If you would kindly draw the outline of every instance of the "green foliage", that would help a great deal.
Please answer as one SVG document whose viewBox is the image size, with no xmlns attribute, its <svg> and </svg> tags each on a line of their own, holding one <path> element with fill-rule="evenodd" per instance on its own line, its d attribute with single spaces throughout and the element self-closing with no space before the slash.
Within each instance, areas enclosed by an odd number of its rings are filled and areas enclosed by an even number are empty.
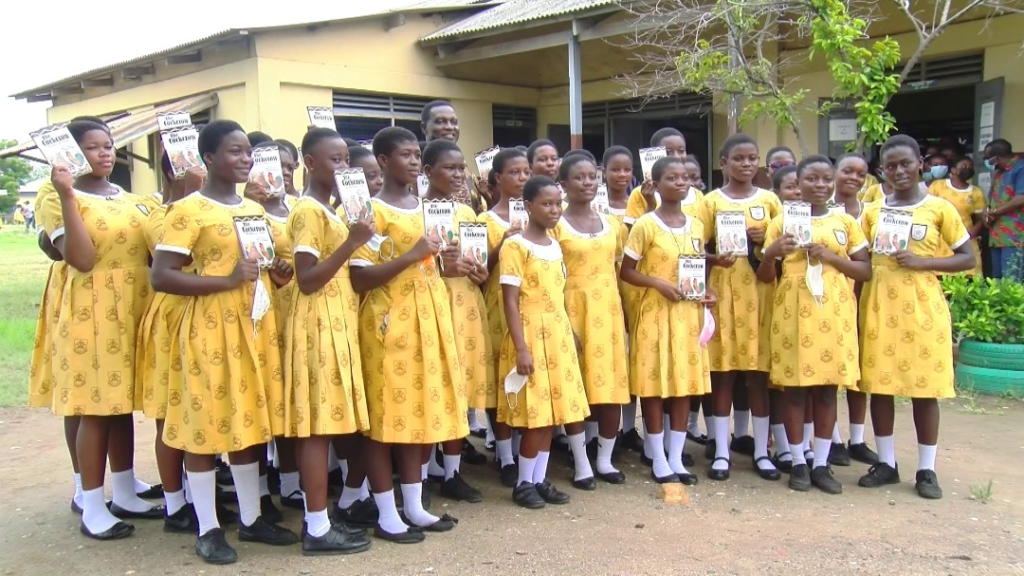
<svg viewBox="0 0 1024 576">
<path fill-rule="evenodd" d="M 895 119 L 886 109 L 890 100 L 897 92 L 900 85 L 899 74 L 891 72 L 900 61 L 900 44 L 888 37 L 878 40 L 867 47 L 861 42 L 868 38 L 866 20 L 851 15 L 844 0 L 809 0 L 810 14 L 800 20 L 810 28 L 811 37 L 810 58 L 820 55 L 824 57 L 836 86 L 832 96 L 837 99 L 851 99 L 861 134 L 857 147 L 861 148 L 883 142 L 895 129 Z"/>
<path fill-rule="evenodd" d="M 1011 279 L 976 279 L 961 275 L 945 277 L 941 283 L 949 303 L 954 332 L 960 337 L 989 343 L 1024 344 L 1024 284 Z"/>
<path fill-rule="evenodd" d="M 0 188 L 7 191 L 7 196 L 0 196 L 0 213 L 6 214 L 12 210 L 18 199 L 18 192 L 21 186 L 31 180 L 33 175 L 33 167 L 31 163 L 15 156 L 0 159 Z M 5 149 L 16 144 L 16 141 L 0 140 L 0 149 Z"/>
</svg>

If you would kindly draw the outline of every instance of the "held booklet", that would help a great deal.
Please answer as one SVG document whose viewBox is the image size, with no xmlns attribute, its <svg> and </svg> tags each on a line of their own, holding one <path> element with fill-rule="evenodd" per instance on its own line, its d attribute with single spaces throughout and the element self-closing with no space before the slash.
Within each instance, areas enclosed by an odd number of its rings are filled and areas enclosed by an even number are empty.
<svg viewBox="0 0 1024 576">
<path fill-rule="evenodd" d="M 436 234 L 441 243 L 442 250 L 449 245 L 454 244 L 456 239 L 455 222 L 455 215 L 456 207 L 454 202 L 445 200 L 423 200 L 422 205 L 425 232 L 427 235 Z"/>
<path fill-rule="evenodd" d="M 273 237 L 268 223 L 263 216 L 254 216 L 250 217 L 234 217 L 234 224 L 244 258 L 255 260 L 261 268 L 269 268 L 273 263 L 275 256 Z"/>
<path fill-rule="evenodd" d="M 182 179 L 189 168 L 202 168 L 203 164 L 199 156 L 198 143 L 198 132 L 193 126 L 179 129 L 161 132 L 161 138 L 164 149 L 170 161 L 175 179 Z"/>
<path fill-rule="evenodd" d="M 739 211 L 723 211 L 716 214 L 716 236 L 717 254 L 722 255 L 728 255 L 745 256 L 748 251 L 745 212 Z"/>
<path fill-rule="evenodd" d="M 157 114 L 156 117 L 159 131 L 169 131 L 193 127 L 191 120 L 190 113 L 186 111 L 180 111 Z"/>
<path fill-rule="evenodd" d="M 268 146 L 254 149 L 252 153 L 253 163 L 249 177 L 250 182 L 255 182 L 265 187 L 270 196 L 279 196 L 285 193 L 283 173 L 279 151 L 276 146 Z"/>
<path fill-rule="evenodd" d="M 65 167 L 75 177 L 90 173 L 92 169 L 83 152 L 67 128 L 61 125 L 52 125 L 31 133 L 30 136 L 51 167 Z"/>
<path fill-rule="evenodd" d="M 644 148 L 639 151 L 642 170 L 645 181 L 646 180 L 650 179 L 653 167 L 653 166 L 658 160 L 667 156 L 667 151 L 665 147 L 653 147 L 651 148 Z"/>
<path fill-rule="evenodd" d="M 591 207 L 596 213 L 608 215 L 610 214 L 610 202 L 607 187 L 603 184 L 599 184 L 597 187 L 595 196 L 591 203 Z"/>
<path fill-rule="evenodd" d="M 426 175 L 421 173 L 417 178 L 417 193 L 420 198 L 424 198 L 427 194 L 429 187 L 429 179 Z"/>
<path fill-rule="evenodd" d="M 522 199 L 510 199 L 509 204 L 509 220 L 510 226 L 514 226 L 518 223 L 521 229 L 525 229 L 528 223 L 529 219 L 524 203 Z"/>
<path fill-rule="evenodd" d="M 702 257 L 693 257 L 681 256 L 678 260 L 678 288 L 683 294 L 687 301 L 698 301 L 702 299 L 706 292 L 706 260 Z"/>
<path fill-rule="evenodd" d="M 307 112 L 309 119 L 310 125 L 319 128 L 325 128 L 333 130 L 337 129 L 334 116 L 333 109 L 327 107 L 307 106 Z"/>
<path fill-rule="evenodd" d="M 797 247 L 804 248 L 810 246 L 812 238 L 812 231 L 811 206 L 809 202 L 795 201 L 788 201 L 783 203 L 783 233 L 793 235 L 796 241 Z"/>
<path fill-rule="evenodd" d="M 494 158 L 501 149 L 497 146 L 493 147 L 480 152 L 475 155 L 475 160 L 478 170 L 478 175 L 483 178 L 492 168 Z"/>
<path fill-rule="evenodd" d="M 913 215 L 911 211 L 881 208 L 876 228 L 872 251 L 877 254 L 890 255 L 907 249 L 912 229 Z"/>
<path fill-rule="evenodd" d="M 464 222 L 459 224 L 459 244 L 460 252 L 463 257 L 468 258 L 481 265 L 486 267 L 488 258 L 487 229 L 487 224 Z"/>
<path fill-rule="evenodd" d="M 366 210 L 372 215 L 372 204 L 370 200 L 370 194 L 364 173 L 361 168 L 349 168 L 335 172 L 335 179 L 347 223 L 352 223 L 358 220 L 362 211 Z"/>
</svg>

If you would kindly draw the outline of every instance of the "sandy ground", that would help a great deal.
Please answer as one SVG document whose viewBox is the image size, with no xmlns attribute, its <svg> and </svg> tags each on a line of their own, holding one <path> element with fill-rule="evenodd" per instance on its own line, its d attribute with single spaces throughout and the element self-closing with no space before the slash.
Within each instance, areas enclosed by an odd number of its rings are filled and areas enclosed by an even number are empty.
<svg viewBox="0 0 1024 576">
<path fill-rule="evenodd" d="M 483 504 L 448 503 L 434 493 L 432 511 L 448 511 L 462 520 L 454 532 L 430 536 L 423 545 L 401 546 L 375 541 L 371 551 L 350 557 L 302 558 L 298 545 L 282 549 L 238 542 L 239 563 L 219 568 L 203 564 L 193 553 L 191 537 L 165 534 L 159 521 L 136 521 L 135 536 L 107 544 L 86 539 L 78 533 L 79 521 L 68 506 L 73 487 L 59 420 L 43 410 L 0 409 L 0 508 L 4 521 L 0 527 L 0 574 L 165 575 L 192 574 L 368 574 L 502 575 L 507 574 L 814 574 L 1024 574 L 1024 471 L 1018 459 L 1022 453 L 1024 405 L 1010 400 L 981 401 L 988 414 L 967 413 L 954 403 L 944 404 L 938 470 L 946 498 L 937 502 L 920 500 L 912 489 L 916 452 L 909 406 L 900 407 L 897 428 L 898 458 L 904 463 L 903 483 L 888 490 L 866 490 L 855 485 L 865 466 L 835 469 L 846 490 L 842 496 L 791 492 L 783 484 L 762 481 L 751 472 L 751 464 L 735 456 L 732 480 L 721 484 L 706 480 L 702 452 L 693 444 L 687 449 L 696 454 L 701 483 L 690 490 L 690 506 L 666 505 L 656 499 L 657 488 L 635 455 L 626 456 L 620 466 L 630 478 L 625 486 L 600 485 L 597 491 L 586 493 L 571 489 L 569 468 L 557 457 L 549 477 L 574 497 L 570 505 L 529 512 L 516 507 L 490 467 L 463 467 L 467 479 L 485 491 Z M 139 418 L 137 470 L 143 479 L 157 481 L 152 455 L 152 425 Z M 970 499 L 970 486 L 985 484 L 991 478 L 994 484 L 991 500 L 984 503 Z M 299 531 L 302 515 L 286 509 L 286 524 Z M 228 528 L 229 540 L 235 542 L 234 529 Z"/>
</svg>

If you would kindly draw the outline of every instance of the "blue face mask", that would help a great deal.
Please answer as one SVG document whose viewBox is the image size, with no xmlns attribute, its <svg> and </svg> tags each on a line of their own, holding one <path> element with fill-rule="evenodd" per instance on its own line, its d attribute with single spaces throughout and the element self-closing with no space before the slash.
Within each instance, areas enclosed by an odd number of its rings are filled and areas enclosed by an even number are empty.
<svg viewBox="0 0 1024 576">
<path fill-rule="evenodd" d="M 930 174 L 932 179 L 935 180 L 944 179 L 947 175 L 950 167 L 943 165 L 938 165 L 930 168 Z"/>
<path fill-rule="evenodd" d="M 984 164 L 987 169 L 991 171 L 996 169 L 997 167 L 993 161 L 992 160 L 992 159 L 988 158 L 984 159 Z"/>
</svg>

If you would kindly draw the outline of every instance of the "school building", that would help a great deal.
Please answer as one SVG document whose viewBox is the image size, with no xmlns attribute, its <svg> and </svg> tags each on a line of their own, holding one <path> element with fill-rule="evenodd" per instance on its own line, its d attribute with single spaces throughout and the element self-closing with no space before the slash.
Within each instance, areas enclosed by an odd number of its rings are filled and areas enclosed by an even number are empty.
<svg viewBox="0 0 1024 576">
<path fill-rule="evenodd" d="M 160 147 L 154 115 L 162 111 L 189 110 L 197 124 L 212 119 L 235 119 L 248 131 L 258 130 L 299 143 L 308 125 L 306 106 L 331 106 L 340 133 L 356 139 L 369 139 L 384 126 L 404 126 L 418 133 L 421 106 L 432 99 L 450 99 L 458 113 L 462 132 L 460 144 L 467 156 L 493 145 L 525 144 L 538 137 L 551 138 L 563 152 L 574 142 L 599 155 L 614 142 L 636 149 L 645 146 L 653 131 L 666 125 L 681 128 L 705 168 L 728 133 L 724 109 L 702 95 L 685 93 L 646 103 L 628 96 L 617 76 L 638 68 L 633 53 L 622 47 L 635 22 L 614 0 L 425 0 L 401 9 L 363 16 L 282 26 L 227 30 L 153 54 L 77 74 L 15 95 L 30 101 L 50 101 L 49 122 L 61 122 L 82 114 L 108 118 L 121 157 L 114 179 L 137 193 L 156 189 Z M 988 18 L 978 13 L 950 27 L 931 47 L 891 105 L 901 130 L 918 137 L 954 136 L 976 151 L 980 141 L 1002 136 L 1024 149 L 1024 66 L 1020 65 L 1024 31 L 1024 14 Z M 793 89 L 807 88 L 810 100 L 828 99 L 834 86 L 821 58 L 809 59 L 806 44 L 781 42 L 776 48 L 777 57 L 798 63 L 787 71 Z M 809 111 L 802 114 L 802 130 L 810 151 L 837 154 L 851 136 L 849 113 L 840 108 L 823 118 Z M 871 28 L 872 36 L 892 35 L 908 58 L 918 44 L 911 23 L 882 2 L 883 18 Z M 798 149 L 792 132 L 766 123 L 741 127 L 757 139 L 763 150 L 782 143 Z M 32 155 L 30 140 L 0 153 Z"/>
</svg>

